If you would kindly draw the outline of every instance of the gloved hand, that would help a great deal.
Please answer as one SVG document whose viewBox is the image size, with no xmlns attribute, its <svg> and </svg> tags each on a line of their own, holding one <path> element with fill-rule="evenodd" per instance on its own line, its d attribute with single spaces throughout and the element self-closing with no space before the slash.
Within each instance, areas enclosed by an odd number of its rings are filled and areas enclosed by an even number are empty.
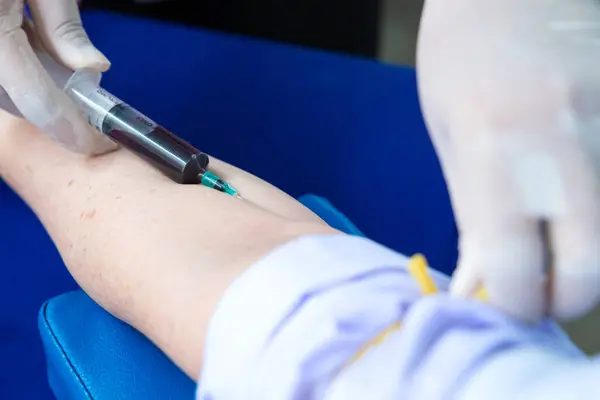
<svg viewBox="0 0 600 400">
<path fill-rule="evenodd" d="M 104 72 L 111 64 L 91 43 L 82 26 L 76 0 L 28 0 L 33 22 L 24 16 L 24 0 L 0 0 L 0 59 L 2 63 L 0 70 L 0 84 L 21 114 L 31 122 L 53 137 L 56 141 L 72 150 L 86 154 L 99 154 L 116 148 L 115 144 L 103 135 L 92 129 L 80 115 L 75 106 L 55 83 L 43 67 L 34 52 L 33 48 L 47 52 L 57 61 L 71 70 L 87 67 Z"/>
<path fill-rule="evenodd" d="M 418 79 L 423 112 L 447 180 L 460 232 L 459 264 L 451 286 L 451 293 L 468 297 L 480 284 L 486 288 L 491 302 L 514 315 L 529 320 L 536 320 L 546 315 L 564 319 L 574 318 L 590 310 L 598 302 L 600 292 L 600 2 L 593 0 L 427 0 L 422 18 L 418 55 Z"/>
</svg>

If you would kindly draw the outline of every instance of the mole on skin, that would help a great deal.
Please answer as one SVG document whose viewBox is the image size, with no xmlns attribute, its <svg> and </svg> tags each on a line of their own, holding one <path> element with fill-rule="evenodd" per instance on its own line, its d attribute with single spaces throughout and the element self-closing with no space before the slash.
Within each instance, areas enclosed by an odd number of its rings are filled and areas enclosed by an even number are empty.
<svg viewBox="0 0 600 400">
<path fill-rule="evenodd" d="M 88 212 L 82 211 L 80 215 L 80 219 L 88 219 L 90 220 L 94 218 L 96 213 L 96 209 L 91 210 L 93 211 Z"/>
</svg>

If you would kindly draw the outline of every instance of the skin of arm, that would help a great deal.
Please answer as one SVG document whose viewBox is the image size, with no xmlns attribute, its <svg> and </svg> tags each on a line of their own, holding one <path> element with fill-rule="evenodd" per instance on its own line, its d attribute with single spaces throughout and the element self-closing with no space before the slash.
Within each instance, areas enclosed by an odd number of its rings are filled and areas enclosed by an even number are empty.
<svg viewBox="0 0 600 400">
<path fill-rule="evenodd" d="M 212 160 L 211 168 L 234 185 L 245 198 L 241 200 L 203 187 L 176 184 L 125 150 L 90 159 L 59 147 L 25 121 L 2 112 L 0 116 L 0 175 L 27 203 L 36 214 L 52 238 L 70 272 L 82 288 L 106 310 L 136 328 L 150 339 L 193 379 L 199 378 L 205 333 L 213 311 L 228 285 L 255 262 L 274 248 L 302 235 L 337 233 L 301 204 L 265 182 L 223 162 Z"/>
</svg>

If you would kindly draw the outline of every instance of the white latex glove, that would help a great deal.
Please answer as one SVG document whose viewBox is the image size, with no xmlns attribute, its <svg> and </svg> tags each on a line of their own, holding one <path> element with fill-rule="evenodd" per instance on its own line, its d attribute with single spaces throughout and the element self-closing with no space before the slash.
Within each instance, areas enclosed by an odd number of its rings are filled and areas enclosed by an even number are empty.
<svg viewBox="0 0 600 400">
<path fill-rule="evenodd" d="M 468 297 L 480 284 L 486 288 L 491 302 L 514 315 L 529 320 L 536 320 L 545 315 L 566 319 L 574 318 L 590 310 L 598 302 L 600 292 L 600 0 L 427 0 L 422 19 L 418 55 L 418 78 L 423 111 L 447 180 L 460 232 L 459 264 L 451 288 L 453 294 Z"/>
<path fill-rule="evenodd" d="M 89 126 L 74 105 L 50 77 L 34 53 L 33 47 L 46 51 L 57 61 L 71 70 L 87 67 L 104 72 L 110 65 L 109 61 L 94 47 L 83 29 L 76 0 L 28 0 L 28 4 L 33 18 L 33 22 L 24 17 L 24 0 L 0 0 L 0 85 L 8 95 L 22 116 L 50 135 L 56 141 L 69 149 L 86 154 L 98 154 L 117 148 L 112 141 Z"/>
</svg>

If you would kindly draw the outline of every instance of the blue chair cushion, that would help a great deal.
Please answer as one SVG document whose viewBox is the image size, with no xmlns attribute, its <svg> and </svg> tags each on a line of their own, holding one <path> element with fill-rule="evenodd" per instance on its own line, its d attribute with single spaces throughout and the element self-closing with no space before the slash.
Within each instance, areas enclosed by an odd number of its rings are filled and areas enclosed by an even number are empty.
<svg viewBox="0 0 600 400">
<path fill-rule="evenodd" d="M 101 399 L 142 399 L 147 400 L 194 399 L 195 383 L 186 376 L 155 346 L 138 331 L 107 313 L 82 291 L 78 290 L 61 295 L 46 302 L 39 313 L 38 324 L 47 360 L 48 379 L 52 390 L 58 400 Z M 304 195 L 299 200 L 333 227 L 349 234 L 363 236 L 358 229 L 326 199 L 312 195 Z"/>
</svg>

